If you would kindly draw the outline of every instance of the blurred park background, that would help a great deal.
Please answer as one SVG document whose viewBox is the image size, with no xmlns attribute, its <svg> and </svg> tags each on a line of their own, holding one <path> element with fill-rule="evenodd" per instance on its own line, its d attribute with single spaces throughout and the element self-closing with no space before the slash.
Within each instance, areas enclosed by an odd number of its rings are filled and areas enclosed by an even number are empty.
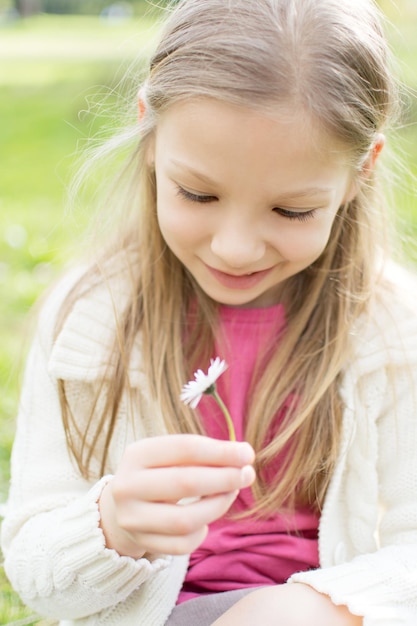
<svg viewBox="0 0 417 626">
<path fill-rule="evenodd" d="M 27 346 L 27 318 L 33 303 L 74 255 L 88 220 L 88 207 L 71 214 L 66 212 L 66 192 L 77 155 L 90 136 L 105 134 L 112 122 L 111 117 L 124 70 L 133 58 L 148 57 L 158 30 L 159 19 L 169 3 L 162 0 L 140 0 L 133 2 L 113 2 L 98 0 L 0 0 L 0 501 L 0 519 L 6 502 L 9 474 L 9 462 L 24 354 Z M 390 140 L 401 154 L 409 173 L 394 195 L 395 211 L 401 218 L 407 256 L 413 264 L 417 264 L 417 252 L 414 240 L 417 229 L 417 195 L 413 176 L 417 176 L 417 100 L 413 92 L 417 87 L 417 0 L 378 0 L 389 20 L 388 35 L 399 61 L 398 69 L 405 86 L 405 98 L 407 102 L 401 122 L 402 129 Z M 10 588 L 0 567 L 0 624 L 51 624 L 45 620 L 38 621 L 20 602 Z M 110 108 L 108 113 L 98 105 L 103 96 Z"/>
</svg>

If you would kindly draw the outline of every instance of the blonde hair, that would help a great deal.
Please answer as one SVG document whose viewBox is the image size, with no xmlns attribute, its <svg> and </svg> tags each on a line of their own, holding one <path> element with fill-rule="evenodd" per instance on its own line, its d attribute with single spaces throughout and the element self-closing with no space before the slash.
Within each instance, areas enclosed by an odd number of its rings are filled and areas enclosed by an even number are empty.
<svg viewBox="0 0 417 626">
<path fill-rule="evenodd" d="M 140 331 L 150 393 L 159 405 L 168 432 L 204 432 L 197 413 L 180 404 L 178 392 L 197 364 L 204 367 L 212 353 L 216 324 L 217 305 L 204 294 L 163 241 L 157 222 L 154 174 L 146 156 L 159 117 L 174 103 L 194 97 L 207 97 L 270 114 L 287 104 L 309 114 L 323 132 L 343 143 L 355 169 L 360 170 L 396 106 L 396 90 L 389 68 L 389 55 L 376 6 L 369 0 L 184 0 L 175 7 L 167 21 L 142 88 L 147 107 L 142 122 L 127 139 L 140 138 L 128 165 L 127 204 L 131 214 L 114 250 L 139 250 L 140 266 L 133 278 L 132 298 L 119 324 L 118 340 L 114 344 L 116 372 L 107 391 L 105 407 L 98 415 L 93 406 L 88 424 L 77 439 L 72 433 L 79 428 L 68 404 L 65 381 L 59 381 L 68 444 L 83 474 L 88 475 L 91 457 L 99 453 L 104 471 L 108 445 L 111 439 L 122 393 L 129 390 L 127 371 L 132 344 Z M 332 473 L 339 447 L 343 406 L 338 392 L 344 368 L 351 357 L 350 332 L 360 316 L 366 311 L 375 289 L 377 258 L 383 238 L 377 227 L 383 220 L 373 178 L 358 177 L 358 192 L 353 200 L 339 209 L 326 250 L 314 264 L 287 281 L 285 298 L 288 327 L 279 341 L 279 349 L 270 349 L 262 373 L 251 389 L 245 437 L 257 451 L 256 511 L 267 511 L 299 502 L 321 506 Z M 277 411 L 292 393 L 297 397 L 273 439 L 267 437 Z M 265 467 L 280 454 L 283 464 L 271 486 L 263 480 Z M 65 304 L 60 325 L 83 288 L 87 289 L 90 277 L 80 284 Z M 189 322 L 190 302 L 197 301 L 191 332 L 184 332 Z M 105 445 L 97 442 L 105 431 Z"/>
</svg>

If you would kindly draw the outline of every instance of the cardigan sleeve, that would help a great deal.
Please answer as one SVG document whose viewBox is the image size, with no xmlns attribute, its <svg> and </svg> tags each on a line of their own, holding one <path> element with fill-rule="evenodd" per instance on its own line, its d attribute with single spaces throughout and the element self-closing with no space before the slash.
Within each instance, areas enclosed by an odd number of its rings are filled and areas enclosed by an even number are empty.
<svg viewBox="0 0 417 626">
<path fill-rule="evenodd" d="M 137 560 L 119 555 L 114 551 L 106 548 L 103 534 L 99 526 L 99 512 L 97 502 L 106 478 L 92 484 L 81 477 L 67 450 L 57 390 L 57 382 L 48 370 L 48 365 L 54 316 L 43 314 L 41 331 L 36 337 L 28 358 L 17 423 L 17 430 L 12 454 L 10 491 L 6 515 L 2 527 L 2 546 L 5 557 L 5 570 L 13 586 L 26 604 L 42 615 L 55 619 L 77 619 L 92 615 L 124 602 L 142 586 L 157 584 L 162 588 L 171 568 L 179 570 L 174 558 L 167 556 L 148 560 L 144 558 Z M 175 603 L 176 589 L 170 603 Z M 144 623 L 164 623 L 152 620 Z M 105 623 L 121 623 L 116 620 Z M 168 615 L 171 607 L 165 609 Z"/>
<path fill-rule="evenodd" d="M 362 360 L 356 364 L 358 374 L 345 384 L 345 396 L 353 417 L 354 425 L 350 446 L 341 462 L 342 468 L 338 497 L 341 509 L 352 519 L 346 520 L 339 515 L 338 523 L 347 537 L 361 530 L 364 537 L 366 527 L 374 532 L 375 542 L 371 549 L 361 548 L 359 540 L 348 548 L 341 540 L 338 544 L 339 555 L 319 570 L 293 575 L 290 582 L 303 582 L 330 596 L 335 603 L 347 605 L 352 613 L 364 617 L 364 626 L 414 626 L 417 622 L 417 317 L 416 311 L 408 311 L 404 317 L 403 311 L 395 321 L 391 320 L 391 329 L 385 329 L 385 340 L 379 348 L 373 349 L 364 341 Z M 379 517 L 374 515 L 373 498 L 379 507 Z M 327 542 L 327 537 L 321 536 L 322 545 Z M 376 523 L 373 529 L 370 521 L 374 518 Z"/>
</svg>

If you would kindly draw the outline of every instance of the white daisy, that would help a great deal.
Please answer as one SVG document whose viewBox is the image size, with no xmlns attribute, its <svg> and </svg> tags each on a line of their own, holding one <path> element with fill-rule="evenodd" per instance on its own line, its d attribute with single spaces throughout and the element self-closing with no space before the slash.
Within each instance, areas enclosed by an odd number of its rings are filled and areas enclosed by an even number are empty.
<svg viewBox="0 0 417 626">
<path fill-rule="evenodd" d="M 215 389 L 211 389 L 219 377 L 228 367 L 225 361 L 220 359 L 220 357 L 216 357 L 215 359 L 211 359 L 207 374 L 200 369 L 195 372 L 194 375 L 195 380 L 190 381 L 184 385 L 179 398 L 186 404 L 189 404 L 194 409 L 196 408 L 201 399 L 202 395 L 207 393 L 210 394 Z"/>
<path fill-rule="evenodd" d="M 232 420 L 229 412 L 223 401 L 217 392 L 215 383 L 220 376 L 228 367 L 226 362 L 218 357 L 211 359 L 207 374 L 200 369 L 195 372 L 194 376 L 194 380 L 190 381 L 183 386 L 180 396 L 180 398 L 185 404 L 189 404 L 194 409 L 198 406 L 203 394 L 208 394 L 214 397 L 221 409 L 225 417 L 229 433 L 230 440 L 235 441 L 236 437 Z"/>
</svg>

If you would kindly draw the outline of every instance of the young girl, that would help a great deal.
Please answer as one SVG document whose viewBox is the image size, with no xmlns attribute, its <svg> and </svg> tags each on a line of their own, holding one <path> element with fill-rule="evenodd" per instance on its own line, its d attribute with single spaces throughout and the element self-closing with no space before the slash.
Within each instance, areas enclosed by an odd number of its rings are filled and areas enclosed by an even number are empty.
<svg viewBox="0 0 417 626">
<path fill-rule="evenodd" d="M 92 266 L 75 269 L 54 290 L 43 309 L 27 367 L 13 456 L 9 510 L 3 526 L 4 565 L 14 587 L 34 610 L 68 625 L 158 626 L 163 625 L 395 626 L 417 625 L 417 319 L 411 279 L 391 266 L 384 251 L 383 208 L 375 186 L 375 163 L 384 144 L 383 131 L 396 107 L 395 87 L 388 69 L 388 53 L 374 4 L 366 0 L 182 0 L 171 13 L 139 96 L 139 120 L 124 138 L 136 145 L 126 168 L 120 233 Z M 217 389 L 230 410 L 238 441 L 229 441 L 226 425 L 213 398 L 205 395 L 195 410 L 180 402 L 180 389 L 198 367 L 204 370 L 215 355 L 227 361 L 229 369 L 217 380 Z"/>
</svg>

